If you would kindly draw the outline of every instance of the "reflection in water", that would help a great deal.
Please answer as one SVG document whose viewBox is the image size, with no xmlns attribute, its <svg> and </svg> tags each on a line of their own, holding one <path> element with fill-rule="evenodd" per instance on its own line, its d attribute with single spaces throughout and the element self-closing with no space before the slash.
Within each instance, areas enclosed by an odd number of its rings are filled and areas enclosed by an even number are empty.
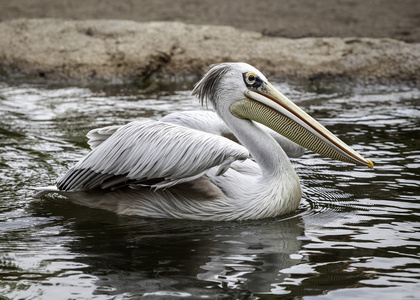
<svg viewBox="0 0 420 300">
<path fill-rule="evenodd" d="M 280 272 L 282 269 L 289 268 L 299 262 L 300 256 L 296 254 L 302 244 L 299 240 L 303 233 L 302 221 L 299 216 L 292 216 L 288 219 L 244 222 L 195 222 L 180 220 L 168 220 L 144 219 L 117 215 L 68 203 L 56 204 L 57 199 L 50 199 L 33 208 L 35 216 L 49 211 L 52 216 L 63 217 L 62 223 L 71 223 L 71 233 L 74 238 L 65 244 L 69 252 L 79 254 L 72 261 L 84 266 L 82 273 L 97 277 L 95 293 L 140 295 L 144 293 L 159 293 L 173 291 L 175 285 L 177 291 L 192 295 L 209 292 L 217 294 L 232 293 L 267 293 L 281 289 L 280 285 L 288 275 Z"/>
<path fill-rule="evenodd" d="M 304 196 L 298 212 L 283 218 L 243 222 L 196 222 L 180 220 L 157 220 L 120 216 L 104 211 L 79 206 L 61 198 L 32 199 L 31 187 L 50 184 L 87 151 L 84 135 L 91 128 L 124 123 L 141 118 L 158 118 L 173 111 L 199 109 L 198 104 L 188 96 L 188 91 L 168 92 L 150 96 L 139 95 L 137 90 L 122 87 L 99 89 L 0 84 L 0 230 L 0 297 L 14 299 L 133 299 L 141 296 L 153 298 L 266 298 L 272 295 L 295 297 L 321 296 L 328 299 L 375 298 L 415 298 L 420 290 L 420 220 L 419 168 L 420 90 L 401 87 L 297 86 L 281 85 L 281 90 L 351 146 L 374 161 L 375 169 L 370 171 L 325 159 L 308 152 L 304 157 L 293 162 L 301 180 Z"/>
</svg>

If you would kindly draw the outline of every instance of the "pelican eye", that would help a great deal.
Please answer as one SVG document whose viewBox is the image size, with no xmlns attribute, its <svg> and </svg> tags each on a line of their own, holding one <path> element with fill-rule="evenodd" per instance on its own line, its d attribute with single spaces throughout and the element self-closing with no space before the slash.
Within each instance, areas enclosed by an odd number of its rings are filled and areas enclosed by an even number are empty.
<svg viewBox="0 0 420 300">
<path fill-rule="evenodd" d="M 248 73 L 243 73 L 244 82 L 248 88 L 258 88 L 262 83 L 262 81 L 255 73 L 251 72 L 246 72 Z"/>
</svg>

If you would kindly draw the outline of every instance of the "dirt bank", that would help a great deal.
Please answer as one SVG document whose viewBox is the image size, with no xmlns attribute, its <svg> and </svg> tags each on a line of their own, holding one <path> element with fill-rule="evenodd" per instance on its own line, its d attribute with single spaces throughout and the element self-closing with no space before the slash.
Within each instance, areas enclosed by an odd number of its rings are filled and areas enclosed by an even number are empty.
<svg viewBox="0 0 420 300">
<path fill-rule="evenodd" d="M 128 0 L 73 0 L 69 1 L 45 0 L 0 0 L 0 20 L 4 21 L 18 18 L 60 18 L 80 20 L 91 19 L 107 19 L 130 20 L 139 22 L 162 21 L 177 21 L 189 24 L 232 26 L 239 29 L 258 32 L 271 36 L 292 38 L 313 37 L 353 37 L 390 38 L 411 42 L 420 42 L 420 0 L 324 0 L 320 1 L 308 0 L 243 0 L 239 1 L 231 0 Z"/>
<path fill-rule="evenodd" d="M 149 78 L 183 78 L 187 76 L 199 76 L 210 64 L 225 61 L 244 61 L 254 65 L 270 77 L 282 78 L 307 79 L 330 77 L 338 77 L 361 81 L 420 82 L 420 44 L 412 44 L 390 39 L 350 38 L 312 38 L 292 39 L 268 37 L 260 33 L 240 30 L 230 27 L 222 27 L 203 25 L 192 25 L 176 22 L 158 22 L 140 23 L 132 21 L 102 20 L 79 21 L 52 19 L 20 19 L 0 23 L 0 71 L 2 75 L 11 77 L 22 76 L 36 77 L 54 80 L 101 81 L 117 83 L 143 81 Z"/>
</svg>

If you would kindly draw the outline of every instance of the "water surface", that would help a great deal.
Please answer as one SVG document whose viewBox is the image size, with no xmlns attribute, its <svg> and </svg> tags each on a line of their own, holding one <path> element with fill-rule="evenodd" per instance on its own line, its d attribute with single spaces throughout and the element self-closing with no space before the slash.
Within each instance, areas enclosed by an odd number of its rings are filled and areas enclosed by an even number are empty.
<svg viewBox="0 0 420 300">
<path fill-rule="evenodd" d="M 143 94 L 133 87 L 69 87 L 0 83 L 0 298 L 11 299 L 69 299 L 206 298 L 279 299 L 284 298 L 371 299 L 380 297 L 384 299 L 417 298 L 420 291 L 420 198 L 419 183 L 420 153 L 419 140 L 420 118 L 420 93 L 418 89 L 401 86 L 345 86 L 333 83 L 320 85 L 278 84 L 278 88 L 347 143 L 375 163 L 373 170 L 330 160 L 309 152 L 293 163 L 301 179 L 304 194 L 300 207 L 295 213 L 274 219 L 239 222 L 200 222 L 180 220 L 156 220 L 124 216 L 76 205 L 58 197 L 33 199 L 31 187 L 50 185 L 76 161 L 89 151 L 85 137 L 86 132 L 95 127 L 126 123 L 135 119 L 150 118 L 157 119 L 171 112 L 203 108 L 185 91 L 164 91 L 153 94 Z"/>
</svg>

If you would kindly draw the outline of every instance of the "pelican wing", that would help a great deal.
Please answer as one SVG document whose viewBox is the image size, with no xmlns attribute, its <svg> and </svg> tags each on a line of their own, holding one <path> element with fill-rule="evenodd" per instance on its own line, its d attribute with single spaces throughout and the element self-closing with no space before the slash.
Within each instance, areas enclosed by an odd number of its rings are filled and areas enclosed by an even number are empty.
<svg viewBox="0 0 420 300">
<path fill-rule="evenodd" d="M 232 132 L 217 114 L 212 111 L 186 111 L 182 112 L 176 112 L 165 116 L 159 121 L 175 124 L 225 137 L 235 142 L 239 143 L 239 142 Z M 260 124 L 255 124 L 261 127 L 261 129 L 269 133 L 280 145 L 289 157 L 294 158 L 301 157 L 304 153 L 304 148 L 289 140 L 276 132 L 265 126 Z M 110 126 L 91 130 L 87 135 L 88 139 L 88 143 L 92 150 L 104 141 L 120 128 L 121 126 L 115 125 L 117 126 Z"/>
<path fill-rule="evenodd" d="M 212 167 L 219 166 L 219 175 L 228 169 L 231 163 L 237 160 L 245 160 L 250 156 L 247 149 L 225 138 L 207 133 L 169 123 L 154 121 L 135 121 L 119 128 L 102 142 L 72 168 L 58 181 L 57 186 L 59 190 L 70 191 L 78 191 L 99 188 L 113 188 L 123 184 L 131 184 L 136 185 L 144 183 L 158 188 L 170 186 L 171 184 L 188 181 L 199 177 Z M 165 184 L 155 185 L 161 180 Z M 114 127 L 109 132 L 114 131 Z"/>
<path fill-rule="evenodd" d="M 167 115 L 163 117 L 160 121 L 166 122 L 192 128 L 209 133 L 226 137 L 238 143 L 238 141 L 231 131 L 223 121 L 217 114 L 216 112 L 212 111 L 196 110 L 198 111 L 189 111 L 175 112 Z"/>
<path fill-rule="evenodd" d="M 113 125 L 115 126 L 110 126 L 99 128 L 94 129 L 88 132 L 86 136 L 87 136 L 89 145 L 92 150 L 98 146 L 107 139 L 114 133 L 123 126 L 121 125 Z"/>
</svg>

